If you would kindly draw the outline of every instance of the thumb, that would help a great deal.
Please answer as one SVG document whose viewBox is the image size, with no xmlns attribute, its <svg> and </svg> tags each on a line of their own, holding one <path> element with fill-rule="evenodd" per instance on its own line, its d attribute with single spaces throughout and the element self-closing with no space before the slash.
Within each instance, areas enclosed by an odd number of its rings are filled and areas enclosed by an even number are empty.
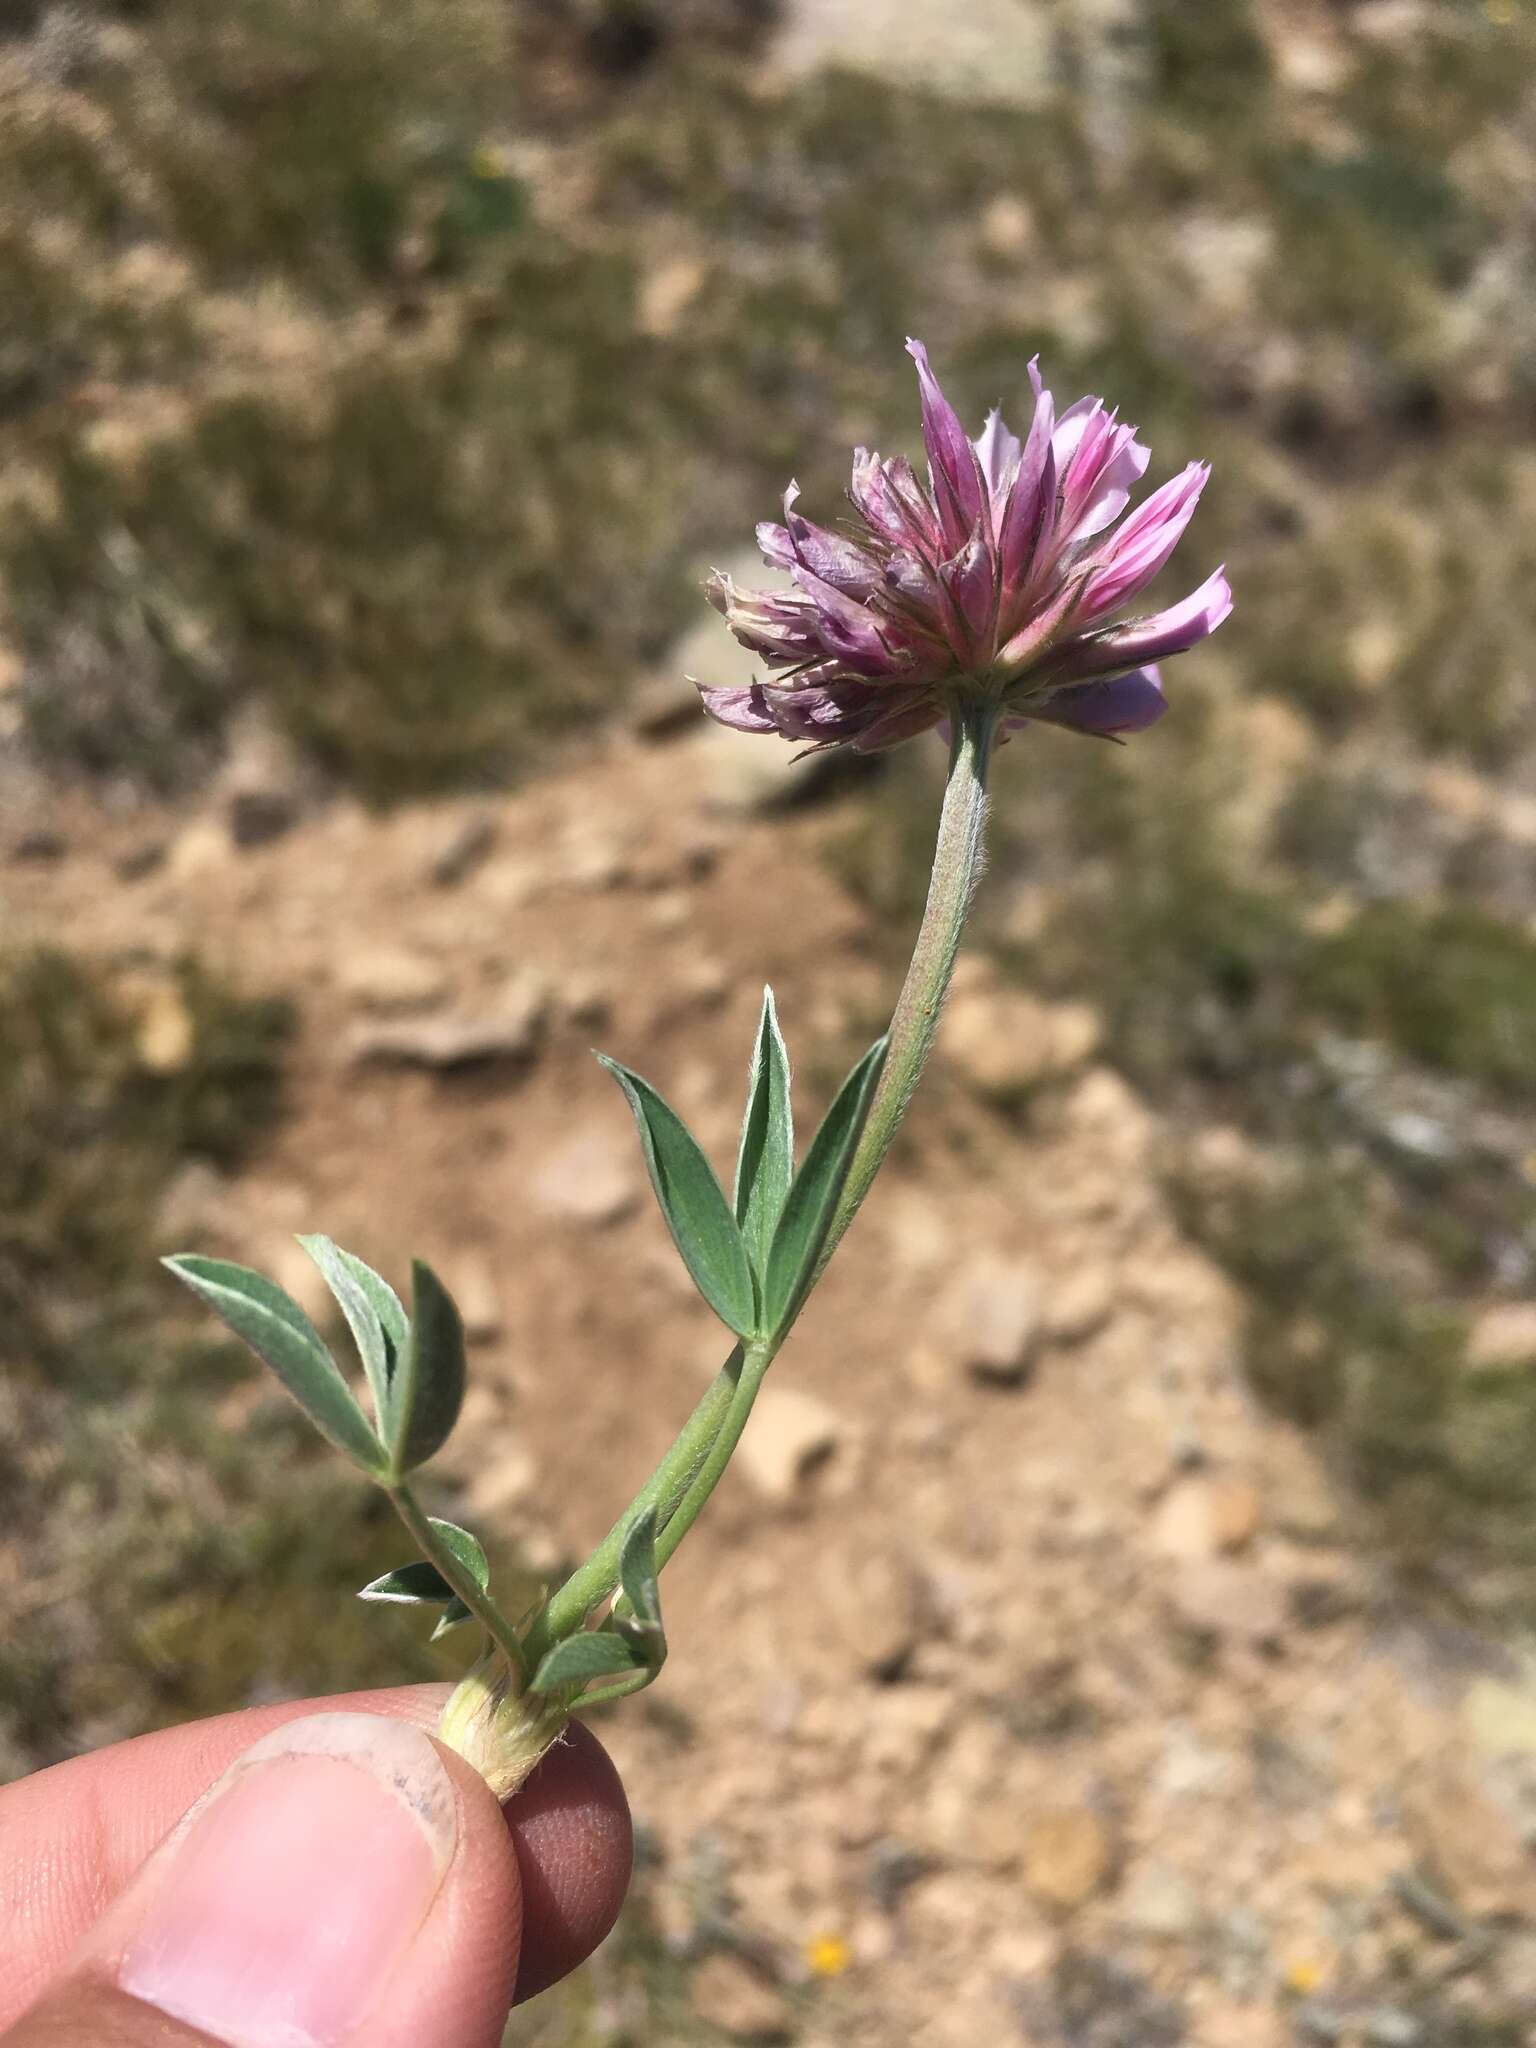
<svg viewBox="0 0 1536 2048">
<path fill-rule="evenodd" d="M 182 1820 L 91 1932 L 60 1985 L 6 2037 L 7 2048 L 188 2048 L 211 2041 L 238 2048 L 493 2048 L 501 2037 L 517 1974 L 523 1908 L 516 1855 L 498 1804 L 472 1769 L 403 1720 L 333 1711 L 286 1723 L 245 1751 Z"/>
</svg>

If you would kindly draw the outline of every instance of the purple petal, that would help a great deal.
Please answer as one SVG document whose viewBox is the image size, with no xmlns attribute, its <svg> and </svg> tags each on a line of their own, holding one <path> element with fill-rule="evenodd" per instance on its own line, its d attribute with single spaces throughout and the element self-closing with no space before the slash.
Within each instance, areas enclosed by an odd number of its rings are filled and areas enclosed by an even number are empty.
<svg viewBox="0 0 1536 2048">
<path fill-rule="evenodd" d="M 1036 395 L 1035 414 L 999 526 L 998 549 L 1004 602 L 1021 590 L 1041 540 L 1056 494 L 1056 472 L 1052 442 L 1055 424 L 1053 395 L 1040 384 L 1037 362 L 1029 364 Z"/>
<path fill-rule="evenodd" d="M 900 673 L 908 664 L 883 633 L 874 614 L 798 563 L 793 573 L 801 591 L 811 599 L 814 609 L 813 629 L 821 647 L 861 675 L 877 677 Z"/>
<path fill-rule="evenodd" d="M 963 642 L 955 651 L 962 662 L 984 657 L 983 648 L 989 648 L 996 612 L 997 592 L 995 559 L 979 525 L 963 549 L 952 560 L 940 565 L 939 580 L 951 601 L 963 630 Z"/>
<path fill-rule="evenodd" d="M 1022 452 L 1021 443 L 1002 420 L 1000 408 L 994 408 L 988 415 L 982 434 L 972 444 L 992 501 L 994 514 L 999 513 L 1017 472 Z"/>
<path fill-rule="evenodd" d="M 862 754 L 870 754 L 902 743 L 939 724 L 943 716 L 943 704 L 930 694 L 925 693 L 895 706 L 853 740 L 853 751 Z"/>
<path fill-rule="evenodd" d="M 1142 731 L 1160 719 L 1168 707 L 1157 668 L 1151 665 L 1125 675 L 1088 682 L 1062 690 L 1050 698 L 1043 707 L 1031 714 L 1034 718 L 1096 736 L 1109 737 Z"/>
<path fill-rule="evenodd" d="M 1049 601 L 999 649 L 996 659 L 998 670 L 1016 677 L 1038 662 L 1059 633 L 1075 606 L 1082 588 L 1081 576 L 1064 581 L 1051 595 Z"/>
<path fill-rule="evenodd" d="M 1192 463 L 1139 507 L 1104 544 L 1085 590 L 1082 615 L 1085 622 L 1100 618 L 1119 608 L 1148 584 L 1168 562 L 1192 516 L 1210 472 L 1208 465 Z"/>
<path fill-rule="evenodd" d="M 923 431 L 935 501 L 937 505 L 947 553 L 954 554 L 964 547 L 982 514 L 985 495 L 975 453 L 954 408 L 948 402 L 930 366 L 926 347 L 910 337 L 906 346 L 917 367 L 920 383 Z"/>
<path fill-rule="evenodd" d="M 786 529 L 792 552 L 789 568 L 799 564 L 823 582 L 854 599 L 867 599 L 882 584 L 881 566 L 877 559 L 855 543 L 804 518 L 793 509 L 800 487 L 792 483 L 784 498 Z"/>
<path fill-rule="evenodd" d="M 1150 458 L 1150 449 L 1136 441 L 1134 429 L 1120 425 L 1097 399 L 1084 399 L 1067 412 L 1053 437 L 1053 453 L 1061 483 L 1060 539 L 1065 541 L 1091 538 L 1118 518 L 1129 502 L 1131 490 L 1144 473 Z"/>
<path fill-rule="evenodd" d="M 1223 568 L 1218 570 L 1184 601 L 1162 612 L 1080 641 L 1067 651 L 1068 669 L 1079 676 L 1109 673 L 1165 659 L 1188 650 L 1215 631 L 1232 611 L 1232 593 Z"/>
<path fill-rule="evenodd" d="M 758 684 L 742 687 L 719 687 L 697 684 L 704 710 L 716 721 L 735 730 L 757 734 L 776 732 L 778 728 L 767 707 L 765 690 Z"/>
<path fill-rule="evenodd" d="M 795 553 L 791 536 L 786 528 L 773 522 L 764 521 L 756 524 L 755 533 L 757 545 L 766 562 L 772 567 L 783 570 L 791 569 L 795 560 Z"/>
</svg>

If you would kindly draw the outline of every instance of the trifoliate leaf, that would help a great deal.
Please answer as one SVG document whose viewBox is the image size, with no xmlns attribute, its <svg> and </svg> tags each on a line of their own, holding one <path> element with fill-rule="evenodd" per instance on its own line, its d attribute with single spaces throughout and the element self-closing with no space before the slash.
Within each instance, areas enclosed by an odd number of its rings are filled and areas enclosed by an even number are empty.
<svg viewBox="0 0 1536 2048">
<path fill-rule="evenodd" d="M 760 1276 L 765 1270 L 770 1247 L 794 1173 L 794 1149 L 790 1091 L 791 1079 L 787 1050 L 779 1028 L 771 989 L 765 989 L 740 1143 L 735 1186 L 735 1213 L 753 1267 Z"/>
<path fill-rule="evenodd" d="M 815 1272 L 883 1064 L 887 1041 L 882 1037 L 856 1064 L 827 1112 L 791 1188 L 769 1254 L 765 1283 L 764 1319 L 767 1329 L 780 1332 L 796 1315 Z"/>
<path fill-rule="evenodd" d="M 394 1475 L 403 1476 L 433 1456 L 450 1435 L 462 1404 L 466 1374 L 465 1340 L 460 1314 L 441 1282 L 423 1261 L 413 1262 L 413 1300 L 408 1341 L 389 1382 L 383 1431 Z"/>
<path fill-rule="evenodd" d="M 381 1425 L 386 1411 L 390 1381 L 408 1339 L 408 1324 L 404 1309 L 388 1284 L 355 1256 L 343 1250 L 325 1235 L 301 1235 L 297 1240 L 319 1268 L 344 1315 L 358 1349 L 372 1393 L 375 1414 Z"/>
<path fill-rule="evenodd" d="M 435 1565 L 426 1560 L 417 1560 L 380 1577 L 361 1590 L 358 1597 L 367 1601 L 415 1604 L 449 1605 L 457 1598 L 451 1586 Z"/>
<path fill-rule="evenodd" d="M 380 1476 L 385 1463 L 382 1448 L 342 1374 L 304 1311 L 280 1288 L 257 1273 L 230 1262 L 193 1255 L 166 1258 L 165 1265 L 210 1307 L 268 1364 L 328 1440 L 375 1477 Z"/>
<path fill-rule="evenodd" d="M 608 1629 L 572 1635 L 553 1647 L 541 1661 L 532 1681 L 532 1690 L 545 1692 L 585 1682 L 593 1678 L 641 1668 L 642 1660 L 632 1647 Z"/>
<path fill-rule="evenodd" d="M 652 1184 L 677 1248 L 706 1301 L 735 1333 L 748 1336 L 755 1331 L 757 1316 L 753 1275 L 739 1227 L 705 1155 L 675 1112 L 641 1077 L 602 1055 L 597 1056 L 623 1089 L 634 1114 Z"/>
</svg>

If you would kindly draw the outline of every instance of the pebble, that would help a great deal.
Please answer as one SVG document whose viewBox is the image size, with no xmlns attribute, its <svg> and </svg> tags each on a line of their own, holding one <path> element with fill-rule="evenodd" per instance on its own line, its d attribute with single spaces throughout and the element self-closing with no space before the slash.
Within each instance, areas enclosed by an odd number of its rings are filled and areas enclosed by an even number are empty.
<svg viewBox="0 0 1536 2048">
<path fill-rule="evenodd" d="M 642 1188 L 641 1173 L 632 1139 L 606 1122 L 578 1129 L 535 1168 L 527 1189 L 533 1205 L 554 1220 L 597 1226 L 610 1226 L 632 1212 L 639 1203 Z"/>
<path fill-rule="evenodd" d="M 1023 1879 L 1028 1890 L 1039 1903 L 1050 1909 L 1069 1913 L 1085 1905 L 1106 1888 L 1114 1872 L 1115 1840 L 1106 1819 L 1086 1805 L 1047 1807 L 1036 1812 L 1025 1829 L 1023 1841 Z"/>
<path fill-rule="evenodd" d="M 1255 1488 L 1240 1479 L 1201 1474 L 1182 1480 L 1168 1491 L 1159 1507 L 1152 1527 L 1155 1546 L 1166 1556 L 1183 1559 L 1205 1559 L 1239 1551 L 1252 1541 L 1261 1521 L 1261 1501 Z"/>
<path fill-rule="evenodd" d="M 1126 1886 L 1116 1908 L 1118 1920 L 1128 1932 L 1152 1939 L 1173 1940 L 1188 1936 L 1198 1930 L 1203 1917 L 1199 1896 L 1184 1875 L 1162 1863 L 1153 1861 L 1140 1866 Z"/>
<path fill-rule="evenodd" d="M 530 976 L 509 981 L 493 1007 L 481 1012 L 462 1011 L 422 1017 L 389 1018 L 355 1024 L 347 1040 L 347 1056 L 353 1064 L 383 1063 L 445 1070 L 497 1062 L 522 1062 L 531 1058 L 541 1037 L 548 1006 L 548 993 L 542 981 Z"/>
<path fill-rule="evenodd" d="M 1041 1326 L 1041 1289 L 1034 1265 L 988 1252 L 975 1256 L 960 1273 L 945 1300 L 943 1318 L 961 1362 L 974 1378 L 988 1384 L 1015 1388 L 1027 1379 L 1035 1358 Z"/>
<path fill-rule="evenodd" d="M 763 1499 L 778 1505 L 789 1502 L 800 1494 L 811 1475 L 836 1453 L 846 1434 L 842 1420 L 823 1400 L 795 1388 L 768 1386 L 761 1391 L 736 1456 L 745 1477 Z"/>
<path fill-rule="evenodd" d="M 417 952 L 402 947 L 382 946 L 362 950 L 344 957 L 338 968 L 338 981 L 343 993 L 360 1008 L 376 1015 L 399 1015 L 425 1010 L 442 1000 L 448 988 L 448 977 L 442 965 Z"/>
<path fill-rule="evenodd" d="M 942 1057 L 981 1095 L 1004 1100 L 1027 1092 L 1044 1082 L 1069 1074 L 1092 1059 L 1102 1039 L 1102 1024 L 1089 1006 L 1077 1003 L 1049 1003 L 1022 991 L 981 987 L 954 994 L 943 1021 L 938 1045 Z"/>
<path fill-rule="evenodd" d="M 1270 1647 L 1284 1637 L 1288 1614 L 1283 1589 L 1258 1567 L 1225 1558 L 1187 1559 L 1170 1575 L 1166 1589 L 1172 1612 L 1181 1625 L 1200 1636 Z"/>
<path fill-rule="evenodd" d="M 485 862 L 497 841 L 497 826 L 494 814 L 486 810 L 475 810 L 466 814 L 454 813 L 432 823 L 423 852 L 422 870 L 425 880 L 433 887 L 444 889 L 460 885 Z"/>
<path fill-rule="evenodd" d="M 1536 1367 L 1536 1303 L 1508 1302 L 1486 1309 L 1472 1326 L 1466 1349 L 1466 1363 L 1470 1368 L 1487 1370 Z"/>
</svg>

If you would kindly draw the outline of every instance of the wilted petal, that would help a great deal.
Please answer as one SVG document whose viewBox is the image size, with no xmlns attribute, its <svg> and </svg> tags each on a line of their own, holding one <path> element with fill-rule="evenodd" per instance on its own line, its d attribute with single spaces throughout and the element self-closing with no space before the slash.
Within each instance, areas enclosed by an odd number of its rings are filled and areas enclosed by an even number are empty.
<svg viewBox="0 0 1536 2048">
<path fill-rule="evenodd" d="M 785 497 L 786 530 L 792 552 L 788 566 L 792 569 L 797 563 L 823 582 L 859 601 L 871 595 L 882 583 L 881 566 L 876 557 L 852 541 L 804 518 L 793 509 L 799 486 L 792 484 Z"/>
<path fill-rule="evenodd" d="M 1223 568 L 1218 570 L 1184 601 L 1162 612 L 1073 644 L 1067 656 L 1070 671 L 1079 676 L 1105 674 L 1161 660 L 1186 651 L 1214 632 L 1232 611 L 1232 594 Z"/>
<path fill-rule="evenodd" d="M 1168 708 L 1157 667 L 1147 666 L 1124 675 L 1073 685 L 1051 696 L 1032 717 L 1104 738 L 1141 731 L 1155 723 Z"/>
<path fill-rule="evenodd" d="M 1085 621 L 1101 618 L 1130 600 L 1167 564 L 1192 516 L 1210 472 L 1208 465 L 1192 463 L 1138 508 L 1104 544 L 1084 592 L 1082 615 Z"/>
<path fill-rule="evenodd" d="M 757 523 L 755 531 L 757 545 L 766 562 L 771 566 L 786 571 L 792 568 L 795 558 L 794 546 L 787 528 L 772 522 L 765 521 Z"/>
<path fill-rule="evenodd" d="M 846 663 L 856 675 L 872 677 L 897 673 L 909 665 L 881 630 L 875 614 L 798 563 L 793 573 L 802 593 L 810 600 L 812 627 L 822 649 Z"/>
<path fill-rule="evenodd" d="M 930 693 L 926 692 L 888 710 L 880 719 L 866 728 L 853 742 L 854 752 L 869 754 L 900 744 L 938 725 L 943 717 L 943 705 Z"/>
<path fill-rule="evenodd" d="M 963 642 L 955 651 L 965 661 L 990 647 L 997 598 L 994 557 L 979 527 L 964 548 L 950 561 L 940 565 L 939 578 L 954 607 L 963 630 Z"/>
<path fill-rule="evenodd" d="M 920 382 L 923 435 L 928 456 L 934 496 L 948 554 L 963 548 L 982 514 L 985 495 L 975 453 L 958 416 L 943 393 L 930 366 L 926 347 L 910 337 L 906 346 L 917 367 Z"/>
<path fill-rule="evenodd" d="M 778 727 L 768 708 L 765 691 L 760 683 L 742 687 L 716 687 L 696 683 L 705 711 L 716 721 L 735 730 L 757 734 L 775 732 Z"/>
</svg>

